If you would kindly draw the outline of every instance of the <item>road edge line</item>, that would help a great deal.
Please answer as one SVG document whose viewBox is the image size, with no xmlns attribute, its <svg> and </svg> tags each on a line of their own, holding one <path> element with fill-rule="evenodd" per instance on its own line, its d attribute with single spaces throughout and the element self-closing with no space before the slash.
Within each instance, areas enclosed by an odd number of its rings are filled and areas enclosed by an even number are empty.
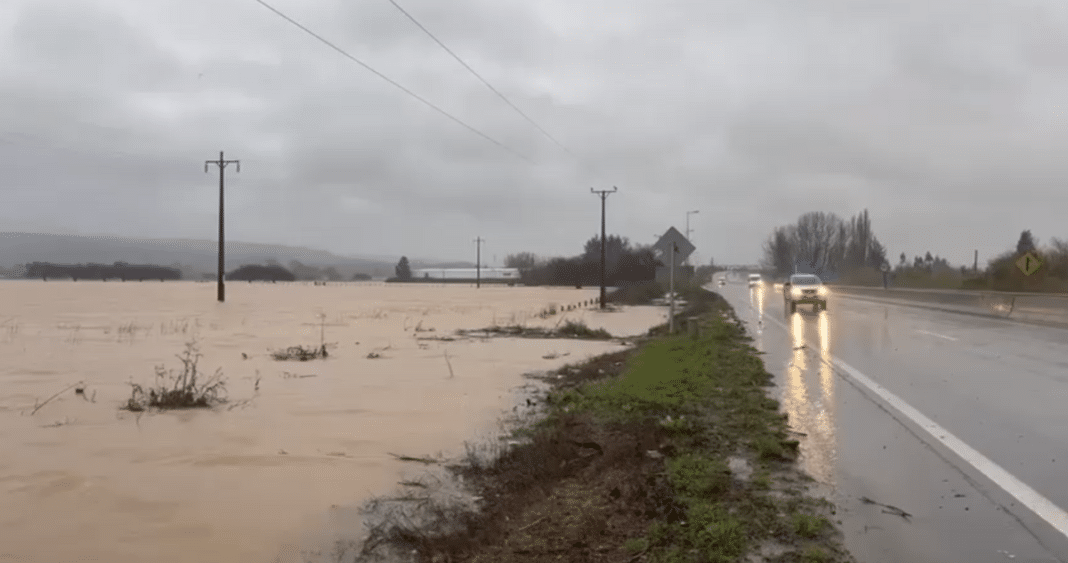
<svg viewBox="0 0 1068 563">
<path fill-rule="evenodd" d="M 1042 545 L 1063 561 L 1068 561 L 1068 513 L 1007 471 L 870 378 L 830 353 L 832 367 L 841 376 L 848 376 L 848 381 L 870 400 L 874 402 L 955 467 L 978 485 L 989 498 L 1015 517 Z M 764 315 L 788 333 L 790 328 L 777 319 Z"/>
</svg>

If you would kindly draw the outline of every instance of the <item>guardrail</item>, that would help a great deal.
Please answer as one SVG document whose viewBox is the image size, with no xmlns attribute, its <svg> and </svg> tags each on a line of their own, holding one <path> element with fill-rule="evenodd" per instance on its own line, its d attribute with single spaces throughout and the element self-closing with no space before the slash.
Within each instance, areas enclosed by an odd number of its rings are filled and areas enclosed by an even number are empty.
<svg viewBox="0 0 1068 563">
<path fill-rule="evenodd" d="M 829 285 L 831 292 L 847 296 L 879 301 L 883 300 L 917 307 L 1008 319 L 1035 324 L 1068 328 L 1068 294 L 1045 294 L 971 290 L 958 290 L 895 288 L 884 289 L 880 287 Z"/>
</svg>

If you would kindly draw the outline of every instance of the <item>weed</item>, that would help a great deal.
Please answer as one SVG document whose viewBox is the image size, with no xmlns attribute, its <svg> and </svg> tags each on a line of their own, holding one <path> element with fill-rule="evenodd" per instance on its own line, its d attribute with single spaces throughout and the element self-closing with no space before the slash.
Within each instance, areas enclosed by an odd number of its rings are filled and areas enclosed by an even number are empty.
<svg viewBox="0 0 1068 563">
<path fill-rule="evenodd" d="M 795 534 L 804 538 L 814 538 L 820 535 L 830 524 L 825 518 L 802 513 L 795 513 L 791 520 L 791 525 Z"/>
<path fill-rule="evenodd" d="M 592 329 L 583 323 L 576 321 L 568 320 L 561 328 L 556 331 L 559 334 L 569 336 L 596 339 L 611 339 L 612 335 L 603 329 Z"/>
<path fill-rule="evenodd" d="M 833 560 L 830 555 L 825 552 L 822 548 L 814 545 L 807 545 L 799 555 L 800 563 L 828 563 Z"/>
<path fill-rule="evenodd" d="M 84 390 L 84 382 L 77 382 L 79 383 L 72 384 L 51 396 L 42 402 L 35 401 L 35 408 L 30 412 L 31 416 L 35 414 L 46 405 L 70 389 L 75 389 L 80 388 Z"/>
<path fill-rule="evenodd" d="M 8 318 L 1 322 L 0 323 L 0 327 L 7 336 L 9 342 L 13 340 L 15 336 L 17 336 L 20 331 L 21 326 L 18 322 L 16 318 Z"/>
<path fill-rule="evenodd" d="M 273 359 L 280 361 L 287 361 L 292 360 L 303 361 L 307 361 L 315 359 L 326 359 L 329 355 L 327 350 L 328 346 L 336 346 L 336 343 L 325 343 L 325 326 L 326 314 L 323 312 L 318 313 L 320 332 L 320 345 L 317 347 L 292 346 L 285 349 L 274 350 L 270 352 Z"/>
<path fill-rule="evenodd" d="M 185 353 L 177 356 L 183 365 L 183 371 L 178 374 L 167 370 L 161 365 L 156 367 L 156 382 L 154 386 L 147 389 L 136 383 L 131 383 L 132 391 L 131 398 L 120 408 L 133 412 L 142 412 L 149 408 L 166 409 L 206 408 L 225 401 L 225 383 L 220 369 L 202 382 L 198 382 L 199 373 L 197 364 L 201 356 L 195 340 L 187 342 Z"/>
<path fill-rule="evenodd" d="M 703 553 L 708 561 L 721 562 L 733 562 L 746 551 L 748 540 L 743 522 L 738 518 L 728 513 L 724 507 L 713 503 L 701 502 L 689 510 L 685 533 L 685 537 L 694 548 Z"/>
<path fill-rule="evenodd" d="M 635 554 L 645 552 L 649 547 L 649 541 L 645 538 L 633 538 L 626 541 L 623 546 L 624 550 Z"/>
<path fill-rule="evenodd" d="M 688 453 L 668 461 L 668 473 L 670 481 L 675 489 L 684 499 L 705 499 L 725 493 L 730 484 L 730 472 L 726 465 L 718 460 L 714 460 L 696 453 Z"/>
<path fill-rule="evenodd" d="M 190 320 L 186 318 L 184 319 L 173 320 L 160 323 L 160 335 L 187 334 L 190 329 Z"/>
<path fill-rule="evenodd" d="M 289 347 L 283 350 L 275 350 L 270 352 L 273 359 L 280 361 L 298 360 L 299 361 L 307 361 L 315 359 L 325 359 L 328 355 L 325 343 L 318 348 L 298 346 Z"/>
<path fill-rule="evenodd" d="M 137 335 L 138 331 L 142 328 L 133 321 L 120 325 L 117 330 L 117 342 L 126 339 L 132 344 Z"/>
</svg>

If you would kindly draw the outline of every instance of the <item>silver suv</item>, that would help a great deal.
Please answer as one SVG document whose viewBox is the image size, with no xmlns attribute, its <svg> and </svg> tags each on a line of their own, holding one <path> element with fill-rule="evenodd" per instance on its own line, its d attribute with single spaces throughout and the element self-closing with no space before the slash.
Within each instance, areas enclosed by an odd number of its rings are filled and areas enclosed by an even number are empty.
<svg viewBox="0 0 1068 563">
<path fill-rule="evenodd" d="M 794 274 L 788 279 L 783 288 L 784 300 L 789 309 L 790 314 L 796 312 L 797 304 L 812 304 L 814 311 L 826 310 L 828 290 L 817 276 L 812 274 Z"/>
</svg>

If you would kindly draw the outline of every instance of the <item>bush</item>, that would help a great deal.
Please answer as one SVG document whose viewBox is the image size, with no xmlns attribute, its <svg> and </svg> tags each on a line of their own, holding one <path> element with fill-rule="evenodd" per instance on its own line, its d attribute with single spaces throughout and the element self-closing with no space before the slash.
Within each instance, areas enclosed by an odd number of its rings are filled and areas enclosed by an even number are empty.
<svg viewBox="0 0 1068 563">
<path fill-rule="evenodd" d="M 592 329 L 583 323 L 569 320 L 556 332 L 561 335 L 599 339 L 611 339 L 612 335 L 604 329 Z"/>
<path fill-rule="evenodd" d="M 145 411 L 149 408 L 167 409 L 206 408 L 225 401 L 225 386 L 220 368 L 203 383 L 198 384 L 198 374 L 197 363 L 201 355 L 194 340 L 187 343 L 185 353 L 177 357 L 183 362 L 183 371 L 179 374 L 164 369 L 162 365 L 156 367 L 156 385 L 147 389 L 132 382 L 132 395 L 121 409 L 137 412 Z"/>
<path fill-rule="evenodd" d="M 627 284 L 618 289 L 607 296 L 608 302 L 615 302 L 630 305 L 637 305 L 648 304 L 655 299 L 661 298 L 665 295 L 666 291 L 663 285 L 655 281 L 645 282 Z"/>
</svg>

